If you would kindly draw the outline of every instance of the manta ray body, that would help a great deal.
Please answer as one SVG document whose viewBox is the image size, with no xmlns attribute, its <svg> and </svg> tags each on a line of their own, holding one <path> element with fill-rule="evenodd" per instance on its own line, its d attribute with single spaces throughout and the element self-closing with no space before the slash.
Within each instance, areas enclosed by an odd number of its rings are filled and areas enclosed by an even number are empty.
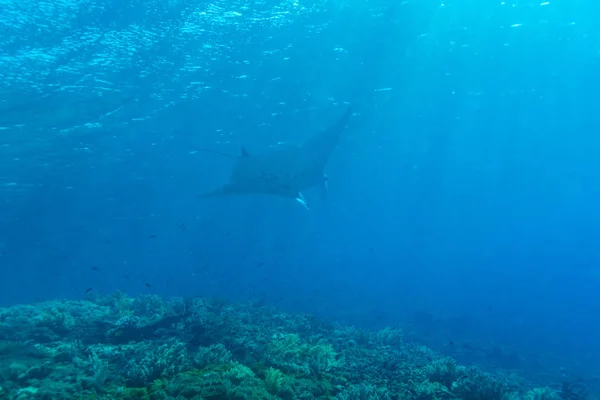
<svg viewBox="0 0 600 400">
<path fill-rule="evenodd" d="M 290 146 L 267 153 L 254 155 L 249 154 L 242 146 L 240 157 L 236 157 L 236 162 L 228 182 L 217 190 L 205 194 L 201 197 L 249 194 L 265 194 L 276 195 L 295 199 L 306 208 L 308 208 L 302 193 L 305 189 L 315 186 L 319 186 L 322 199 L 327 196 L 327 177 L 324 172 L 328 159 L 338 142 L 352 114 L 352 109 L 348 108 L 337 122 L 325 130 L 313 136 L 300 146 Z"/>
</svg>

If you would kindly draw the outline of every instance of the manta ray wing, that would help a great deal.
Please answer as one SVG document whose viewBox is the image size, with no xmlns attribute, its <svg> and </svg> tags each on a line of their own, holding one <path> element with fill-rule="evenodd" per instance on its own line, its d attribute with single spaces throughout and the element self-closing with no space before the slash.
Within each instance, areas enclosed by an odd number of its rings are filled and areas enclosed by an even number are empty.
<svg viewBox="0 0 600 400">
<path fill-rule="evenodd" d="M 352 108 L 349 106 L 340 119 L 336 123 L 325 130 L 313 136 L 306 141 L 303 146 L 304 153 L 312 159 L 316 166 L 324 167 L 333 151 L 338 143 L 340 138 L 344 131 L 352 114 Z"/>
</svg>

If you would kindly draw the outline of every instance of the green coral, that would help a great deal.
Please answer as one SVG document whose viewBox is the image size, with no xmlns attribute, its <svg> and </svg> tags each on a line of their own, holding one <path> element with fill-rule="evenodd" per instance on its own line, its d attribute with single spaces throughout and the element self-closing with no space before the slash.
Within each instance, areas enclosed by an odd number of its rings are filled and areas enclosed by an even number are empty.
<svg viewBox="0 0 600 400">
<path fill-rule="evenodd" d="M 510 400 L 558 400 L 558 394 L 550 388 L 532 388 L 532 383 L 513 375 L 485 373 L 476 368 L 466 368 L 424 346 L 402 340 L 402 331 L 390 328 L 373 332 L 323 323 L 306 316 L 291 316 L 263 307 L 253 307 L 203 299 L 180 300 L 170 304 L 154 295 L 135 299 L 119 294 L 91 301 L 51 302 L 36 306 L 20 306 L 0 310 L 0 336 L 0 355 L 11 360 L 0 367 L 1 397 L 71 398 L 81 400 L 165 400 L 169 399 L 224 400 L 258 399 L 271 400 L 320 399 L 357 400 L 398 399 L 425 400 Z M 109 332 L 127 332 L 116 342 Z M 35 388 L 35 394 L 23 388 Z M 172 315 L 174 306 L 180 311 Z"/>
<path fill-rule="evenodd" d="M 506 384 L 496 377 L 486 374 L 475 368 L 470 368 L 466 374 L 452 385 L 452 393 L 464 400 L 506 400 L 509 396 L 511 392 Z"/>
<path fill-rule="evenodd" d="M 75 324 L 75 319 L 70 315 L 65 307 L 60 305 L 53 305 L 42 309 L 42 312 L 37 316 L 33 318 L 38 328 L 47 328 L 57 334 L 62 334 L 67 333 L 72 329 Z"/>
<path fill-rule="evenodd" d="M 150 382 L 161 377 L 166 377 L 171 376 L 186 369 L 187 365 L 187 350 L 185 344 L 171 337 L 164 343 L 158 346 L 150 346 L 146 349 L 140 347 L 132 355 L 124 367 L 123 371 L 125 376 L 132 386 L 137 386 L 147 385 Z"/>
<path fill-rule="evenodd" d="M 455 397 L 444 385 L 438 382 L 431 382 L 430 380 L 426 380 L 421 382 L 416 383 L 412 382 L 411 390 L 415 398 L 419 400 L 428 400 L 445 399 Z"/>
<path fill-rule="evenodd" d="M 386 388 L 378 388 L 374 385 L 366 384 L 362 384 L 352 385 L 336 396 L 336 400 L 391 400 L 392 398 L 388 392 Z"/>
<path fill-rule="evenodd" d="M 452 384 L 462 377 L 464 377 L 466 373 L 463 367 L 459 367 L 454 359 L 446 357 L 435 360 L 424 367 L 423 371 L 426 377 L 432 382 L 440 383 L 449 390 L 452 389 Z"/>
<path fill-rule="evenodd" d="M 168 396 L 189 398 L 194 399 L 248 399 L 252 398 L 261 399 L 272 399 L 272 395 L 268 392 L 264 382 L 256 377 L 255 373 L 249 368 L 237 362 L 232 362 L 227 364 L 213 365 L 201 370 L 196 369 L 187 371 L 179 374 L 172 379 L 166 386 L 164 390 Z"/>
<path fill-rule="evenodd" d="M 539 388 L 534 388 L 528 391 L 525 395 L 525 400 L 556 400 L 561 399 L 559 395 L 554 389 L 547 387 L 537 387 Z"/>
<path fill-rule="evenodd" d="M 264 380 L 266 388 L 269 392 L 273 394 L 277 394 L 281 392 L 289 383 L 288 378 L 279 370 L 270 366 L 266 371 Z"/>
<path fill-rule="evenodd" d="M 271 341 L 267 349 L 267 357 L 270 363 L 279 368 L 284 372 L 305 375 L 317 374 L 330 371 L 341 365 L 341 361 L 337 358 L 337 354 L 332 345 L 323 341 L 313 344 L 302 342 L 298 334 L 286 334 L 277 337 Z"/>
<path fill-rule="evenodd" d="M 394 346 L 401 346 L 403 342 L 403 335 L 402 330 L 397 328 L 387 327 L 375 333 L 375 338 L 377 342 L 387 345 Z"/>
<path fill-rule="evenodd" d="M 151 400 L 151 398 L 146 388 L 125 388 L 122 395 L 119 398 L 122 400 Z"/>
<path fill-rule="evenodd" d="M 194 363 L 196 367 L 204 367 L 211 364 L 220 364 L 229 362 L 232 358 L 232 355 L 225 345 L 218 343 L 220 344 L 215 344 L 208 347 L 202 346 L 199 347 L 194 357 Z"/>
</svg>

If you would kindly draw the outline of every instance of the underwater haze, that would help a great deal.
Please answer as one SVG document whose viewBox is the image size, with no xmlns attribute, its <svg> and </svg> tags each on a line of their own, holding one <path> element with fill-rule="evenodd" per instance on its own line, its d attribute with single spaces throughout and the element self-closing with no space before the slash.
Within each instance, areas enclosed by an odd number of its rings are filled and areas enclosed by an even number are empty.
<svg viewBox="0 0 600 400">
<path fill-rule="evenodd" d="M 97 302 L 106 295 L 200 298 L 265 305 L 283 313 L 305 313 L 370 331 L 392 326 L 410 339 L 468 366 L 477 364 L 490 371 L 511 370 L 530 378 L 551 376 L 539 385 L 583 379 L 593 394 L 562 389 L 563 400 L 582 400 L 599 394 L 595 380 L 600 374 L 600 101 L 600 6 L 595 1 L 385 0 L 148 0 L 0 0 L 0 306 L 9 308 L 63 300 Z M 261 193 L 202 197 L 228 183 L 240 159 L 291 153 L 310 138 L 334 125 L 351 106 L 351 115 L 325 167 L 327 196 L 319 184 L 302 191 L 307 207 L 292 197 Z M 296 160 L 281 156 L 270 171 L 275 175 Z M 128 382 L 129 387 L 149 385 L 154 376 Z M 297 393 L 285 397 L 282 388 L 269 392 L 282 398 L 306 398 Z M 395 398 L 344 395 L 332 389 L 337 398 Z M 500 400 L 496 398 L 457 396 L 466 400 Z M 202 398 L 268 398 L 263 396 L 206 397 Z M 287 373 L 282 364 L 266 363 Z M 0 340 L 18 340 L 5 333 Z"/>
</svg>

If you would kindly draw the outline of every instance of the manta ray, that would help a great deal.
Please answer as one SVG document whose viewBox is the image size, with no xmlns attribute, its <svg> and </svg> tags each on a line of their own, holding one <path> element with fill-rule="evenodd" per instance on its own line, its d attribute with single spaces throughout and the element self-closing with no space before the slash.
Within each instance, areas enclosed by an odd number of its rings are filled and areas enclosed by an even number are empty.
<svg viewBox="0 0 600 400">
<path fill-rule="evenodd" d="M 236 158 L 236 162 L 228 182 L 221 187 L 211 192 L 206 193 L 200 197 L 208 197 L 228 195 L 259 194 L 265 194 L 281 196 L 294 199 L 308 209 L 302 191 L 313 186 L 319 186 L 322 200 L 327 197 L 327 177 L 323 171 L 332 152 L 336 146 L 352 114 L 351 106 L 349 107 L 334 125 L 311 137 L 300 146 L 290 146 L 262 154 L 251 154 L 242 146 L 240 156 Z"/>
</svg>

